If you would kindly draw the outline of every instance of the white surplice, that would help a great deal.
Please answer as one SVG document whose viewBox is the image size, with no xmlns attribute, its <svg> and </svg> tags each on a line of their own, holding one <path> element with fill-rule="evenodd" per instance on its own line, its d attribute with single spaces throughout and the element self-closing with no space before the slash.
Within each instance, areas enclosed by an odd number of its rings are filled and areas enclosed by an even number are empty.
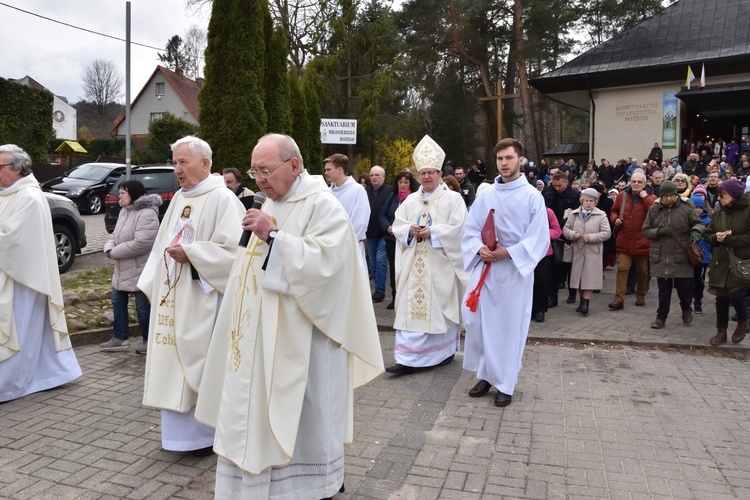
<svg viewBox="0 0 750 500">
<path fill-rule="evenodd" d="M 449 190 L 446 185 L 441 183 L 431 193 L 425 193 L 422 187 L 407 197 L 398 207 L 392 229 L 397 242 L 396 265 L 397 294 L 395 304 L 395 321 L 396 337 L 394 354 L 396 362 L 406 366 L 417 367 L 434 366 L 455 353 L 459 347 L 458 327 L 461 323 L 461 302 L 468 276 L 464 269 L 461 248 L 461 239 L 467 212 L 465 204 L 460 194 Z M 412 224 L 430 227 L 431 236 L 423 242 L 409 236 L 409 229 Z"/>
<path fill-rule="evenodd" d="M 321 498 L 334 495 L 343 482 L 344 443 L 353 437 L 353 389 L 377 377 L 383 370 L 382 356 L 364 261 L 359 256 L 356 238 L 342 206 L 330 193 L 321 177 L 302 174 L 281 201 L 267 200 L 263 207 L 280 228 L 271 247 L 253 235 L 247 248 L 239 251 L 230 275 L 231 280 L 216 323 L 206 363 L 205 375 L 196 410 L 196 419 L 216 427 L 215 451 L 218 455 L 216 498 Z"/>
<path fill-rule="evenodd" d="M 0 192 L 0 401 L 7 401 L 64 384 L 78 378 L 82 374 L 72 349 L 63 308 L 62 292 L 57 264 L 56 250 L 49 206 L 33 174 L 21 178 Z"/>
<path fill-rule="evenodd" d="M 348 176 L 345 182 L 340 186 L 336 186 L 335 183 L 330 186 L 331 193 L 342 203 L 353 227 L 356 237 L 358 241 L 363 260 L 367 264 L 364 242 L 371 212 L 370 206 L 366 191 L 363 186 L 355 181 L 352 176 Z"/>
<path fill-rule="evenodd" d="M 191 418 L 191 411 L 195 405 L 203 374 L 203 368 L 214 323 L 242 232 L 241 223 L 245 210 L 235 195 L 225 187 L 222 179 L 215 176 L 209 176 L 192 189 L 177 191 L 165 215 L 151 253 L 137 285 L 152 302 L 143 401 L 145 406 L 162 410 L 162 445 L 166 450 L 179 451 L 193 450 L 211 446 L 213 430 Z M 165 252 L 165 248 L 173 244 L 181 244 L 190 262 L 186 264 L 175 263 Z M 170 415 L 171 411 L 185 415 Z"/>
<path fill-rule="evenodd" d="M 480 296 L 477 312 L 471 312 L 465 305 L 465 297 L 462 303 L 466 333 L 463 368 L 477 373 L 477 378 L 487 381 L 504 394 L 512 395 L 516 384 L 528 331 L 532 304 L 534 269 L 549 249 L 549 226 L 543 196 L 522 176 L 508 183 L 495 183 L 476 198 L 466 222 L 463 243 L 465 268 L 472 273 L 466 296 L 473 290 L 485 267 L 477 252 L 483 246 L 481 232 L 490 209 L 495 209 L 494 219 L 498 242 L 509 251 L 510 257 L 491 264 Z"/>
</svg>

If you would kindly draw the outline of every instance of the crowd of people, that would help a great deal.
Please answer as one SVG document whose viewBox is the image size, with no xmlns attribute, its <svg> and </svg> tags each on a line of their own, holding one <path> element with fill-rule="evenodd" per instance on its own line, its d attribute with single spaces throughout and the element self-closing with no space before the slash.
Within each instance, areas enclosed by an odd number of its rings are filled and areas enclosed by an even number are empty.
<svg viewBox="0 0 750 500">
<path fill-rule="evenodd" d="M 172 144 L 174 171 L 180 186 L 160 224 L 158 218 L 159 196 L 149 195 L 138 180 L 120 184 L 121 215 L 103 252 L 115 262 L 112 283 L 113 337 L 100 347 L 106 351 L 129 351 L 127 303 L 133 294 L 142 338 L 135 350 L 146 355 L 143 406 L 160 410 L 163 449 L 217 455 L 216 498 L 223 498 L 330 497 L 343 489 L 344 443 L 352 439 L 353 390 L 385 372 L 400 377 L 450 364 L 461 347 L 461 326 L 466 332 L 462 367 L 478 378 L 466 395 L 479 399 L 494 389 L 494 406 L 511 405 L 531 320 L 541 322 L 558 303 L 559 289 L 568 289 L 567 301 L 583 316 L 591 314 L 591 294 L 602 291 L 604 268 L 616 265 L 616 289 L 608 310 L 623 310 L 627 295 L 635 295 L 634 306 L 645 307 L 652 276 L 659 286 L 653 329 L 665 327 L 675 289 L 684 326 L 703 310 L 704 289 L 716 297 L 716 332 L 709 344 L 740 343 L 748 330 L 748 277 L 738 274 L 737 262 L 750 261 L 750 201 L 745 182 L 750 149 L 710 144 L 687 150 L 685 162 L 666 162 L 657 143 L 642 164 L 632 158 L 580 168 L 574 160 L 535 164 L 525 159 L 521 142 L 503 138 L 493 149 L 498 176 L 491 180 L 481 159 L 468 169 L 445 161 L 445 151 L 428 135 L 415 148 L 412 168 L 399 172 L 390 184 L 382 167 L 376 166 L 355 180 L 349 158 L 337 153 L 324 159 L 324 177 L 307 174 L 297 143 L 287 135 L 267 134 L 253 148 L 249 174 L 260 190 L 257 194 L 243 187 L 243 174 L 233 167 L 211 176 L 212 150 L 206 142 L 190 135 Z M 67 332 L 48 207 L 30 169 L 31 160 L 20 147 L 0 145 L 0 298 L 4 305 L 0 320 L 0 402 L 68 383 L 81 375 Z M 385 368 L 372 304 L 384 301 L 389 276 L 395 333 L 394 364 Z M 736 327 L 729 336 L 729 306 L 734 306 Z"/>
<path fill-rule="evenodd" d="M 694 314 L 702 314 L 708 273 L 708 292 L 716 296 L 716 335 L 708 340 L 714 347 L 726 342 L 730 304 L 734 307 L 737 324 L 730 340 L 740 343 L 748 330 L 747 291 L 736 278 L 736 266 L 730 266 L 730 259 L 744 259 L 750 256 L 750 239 L 744 209 L 749 203 L 750 138 L 740 146 L 733 140 L 729 142 L 684 143 L 681 151 L 685 159 L 681 164 L 678 157 L 666 162 L 657 142 L 643 161 L 631 157 L 611 163 L 603 158 L 598 166 L 593 159 L 582 169 L 575 161 L 560 159 L 550 166 L 542 159 L 539 167 L 530 161 L 524 170 L 528 182 L 542 192 L 547 206 L 556 217 L 549 224 L 552 244 L 547 262 L 541 261 L 534 287 L 540 292 L 549 291 L 546 305 L 535 293 L 533 319 L 541 323 L 550 309 L 558 306 L 558 290 L 568 287 L 567 303 L 574 303 L 580 295 L 577 312 L 588 315 L 590 292 L 600 292 L 602 270 L 610 265 L 616 268 L 615 292 L 609 310 L 623 310 L 627 295 L 635 295 L 634 306 L 644 307 L 652 276 L 657 279 L 657 312 L 650 328 L 659 329 L 666 325 L 673 290 L 677 291 L 683 325 L 690 325 Z M 693 246 L 701 248 L 703 260 L 693 262 L 687 257 Z M 563 237 L 556 238 L 560 227 Z"/>
</svg>

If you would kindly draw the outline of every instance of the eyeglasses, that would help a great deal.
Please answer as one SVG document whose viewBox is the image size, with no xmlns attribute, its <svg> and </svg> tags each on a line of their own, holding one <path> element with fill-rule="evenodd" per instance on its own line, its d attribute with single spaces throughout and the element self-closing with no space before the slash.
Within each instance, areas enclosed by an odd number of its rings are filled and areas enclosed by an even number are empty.
<svg viewBox="0 0 750 500">
<path fill-rule="evenodd" d="M 252 179 L 257 179 L 259 176 L 266 179 L 270 178 L 274 170 L 278 168 L 291 160 L 290 158 L 283 161 L 277 165 L 271 168 L 259 169 L 250 168 L 247 172 L 248 176 Z"/>
<path fill-rule="evenodd" d="M 6 163 L 4 164 L 0 164 L 0 168 L 7 166 L 11 166 L 13 164 L 11 163 Z"/>
<path fill-rule="evenodd" d="M 686 183 L 686 181 L 681 179 L 674 179 L 674 181 L 673 181 L 675 184 L 680 183 Z"/>
</svg>

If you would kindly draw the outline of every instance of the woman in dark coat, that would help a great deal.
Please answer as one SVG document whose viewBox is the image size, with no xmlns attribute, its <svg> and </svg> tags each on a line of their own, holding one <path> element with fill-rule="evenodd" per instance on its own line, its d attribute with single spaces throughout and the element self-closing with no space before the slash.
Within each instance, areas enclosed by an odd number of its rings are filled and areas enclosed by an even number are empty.
<svg viewBox="0 0 750 500">
<path fill-rule="evenodd" d="M 711 345 L 716 346 L 726 343 L 729 318 L 729 304 L 732 304 L 737 314 L 738 324 L 732 336 L 732 343 L 739 343 L 744 339 L 748 325 L 747 297 L 744 289 L 733 277 L 729 267 L 729 254 L 731 250 L 738 259 L 750 258 L 750 195 L 744 193 L 744 184 L 735 178 L 722 181 L 719 187 L 719 198 L 720 208 L 714 212 L 712 220 L 703 236 L 712 248 L 712 256 L 709 275 L 709 292 L 716 295 L 717 333 L 710 341 Z"/>
<path fill-rule="evenodd" d="M 381 227 L 385 233 L 386 252 L 389 264 L 390 280 L 392 292 L 392 300 L 387 306 L 388 310 L 394 309 L 396 290 L 395 267 L 395 250 L 396 242 L 392 230 L 392 225 L 395 219 L 395 212 L 398 207 L 408 195 L 415 191 L 419 188 L 419 184 L 415 181 L 411 172 L 403 171 L 396 175 L 393 185 L 393 191 L 387 198 L 379 215 L 379 220 Z"/>
</svg>

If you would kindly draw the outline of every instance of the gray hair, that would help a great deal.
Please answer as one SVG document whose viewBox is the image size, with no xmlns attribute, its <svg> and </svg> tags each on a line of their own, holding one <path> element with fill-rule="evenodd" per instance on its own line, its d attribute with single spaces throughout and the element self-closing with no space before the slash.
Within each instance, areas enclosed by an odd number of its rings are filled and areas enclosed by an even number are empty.
<svg viewBox="0 0 750 500">
<path fill-rule="evenodd" d="M 385 171 L 381 166 L 377 165 L 375 165 L 370 169 L 370 173 L 372 173 L 374 171 L 380 171 L 381 174 L 385 176 Z"/>
<path fill-rule="evenodd" d="M 0 153 L 5 153 L 10 161 L 9 170 L 19 172 L 21 177 L 29 176 L 32 172 L 31 167 L 32 161 L 29 155 L 23 149 L 16 145 L 12 144 L 0 145 Z"/>
<path fill-rule="evenodd" d="M 300 170 L 304 172 L 304 162 L 299 147 L 294 139 L 290 136 L 284 134 L 274 133 L 268 133 L 260 138 L 256 144 L 256 146 L 266 139 L 272 139 L 278 148 L 280 157 L 288 159 L 297 158 L 300 164 Z"/>
<path fill-rule="evenodd" d="M 173 143 L 170 147 L 173 152 L 177 149 L 176 148 L 184 144 L 187 144 L 190 152 L 202 158 L 205 157 L 209 159 L 209 168 L 212 164 L 212 152 L 211 148 L 207 142 L 195 136 L 186 136 Z"/>
</svg>

